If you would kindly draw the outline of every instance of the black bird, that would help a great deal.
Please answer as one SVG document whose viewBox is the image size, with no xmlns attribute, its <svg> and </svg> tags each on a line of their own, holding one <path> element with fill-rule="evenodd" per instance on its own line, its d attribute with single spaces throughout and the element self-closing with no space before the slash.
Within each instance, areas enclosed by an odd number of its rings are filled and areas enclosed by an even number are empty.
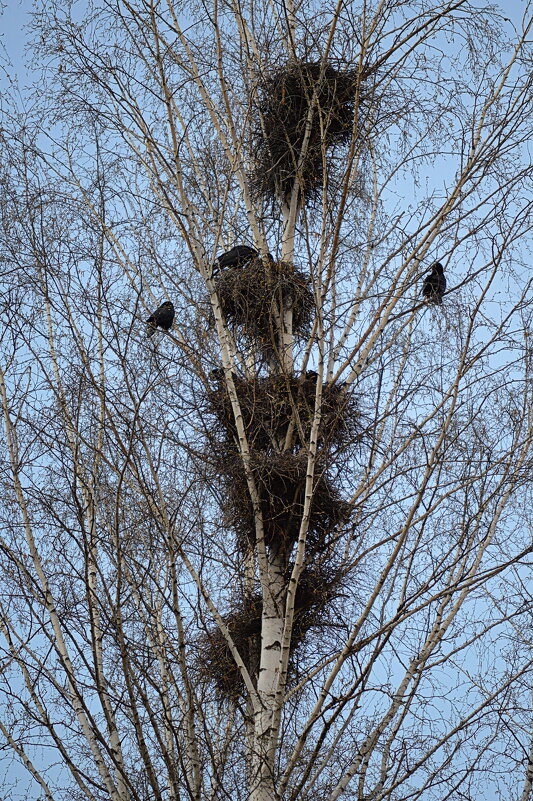
<svg viewBox="0 0 533 801">
<path fill-rule="evenodd" d="M 223 367 L 218 367 L 211 370 L 209 374 L 210 379 L 217 384 L 217 390 L 221 385 L 225 385 L 225 371 Z M 232 370 L 230 375 L 235 383 L 240 383 L 241 381 L 237 373 Z"/>
<path fill-rule="evenodd" d="M 209 374 L 210 379 L 214 381 L 220 381 L 224 379 L 224 369 L 220 367 L 219 367 L 212 369 Z"/>
<path fill-rule="evenodd" d="M 224 269 L 244 266 L 250 260 L 258 256 L 258 251 L 246 245 L 237 245 L 217 258 L 218 266 L 219 269 Z"/>
<path fill-rule="evenodd" d="M 147 332 L 148 337 L 152 336 L 158 327 L 161 328 L 168 332 L 172 326 L 175 314 L 174 305 L 169 301 L 165 301 L 162 305 L 161 304 L 151 316 L 146 320 Z"/>
<path fill-rule="evenodd" d="M 307 370 L 305 376 L 305 380 L 308 381 L 316 382 L 318 378 L 318 374 L 316 371 L 312 370 Z"/>
<path fill-rule="evenodd" d="M 442 298 L 446 289 L 446 279 L 444 275 L 444 269 L 440 261 L 432 265 L 430 274 L 424 279 L 422 295 L 429 301 L 439 305 L 442 304 Z"/>
</svg>

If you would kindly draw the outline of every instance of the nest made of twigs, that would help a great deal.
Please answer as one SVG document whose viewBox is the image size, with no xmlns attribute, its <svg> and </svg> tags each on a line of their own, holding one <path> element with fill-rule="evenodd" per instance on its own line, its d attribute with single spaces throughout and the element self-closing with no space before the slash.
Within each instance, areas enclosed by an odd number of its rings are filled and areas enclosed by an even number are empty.
<svg viewBox="0 0 533 801">
<path fill-rule="evenodd" d="M 305 636 L 311 628 L 318 628 L 327 624 L 325 612 L 329 603 L 339 594 L 340 578 L 338 573 L 316 568 L 307 568 L 302 571 L 296 591 L 291 642 L 291 661 L 297 648 L 303 643 Z M 226 698 L 237 698 L 243 694 L 244 682 L 224 635 L 218 626 L 214 626 L 199 638 L 197 665 L 199 677 L 213 683 L 220 695 Z M 255 687 L 258 679 L 261 642 L 262 610 L 263 606 L 261 597 L 258 593 L 239 599 L 223 620 Z M 289 672 L 292 680 L 296 680 L 294 664 L 289 661 Z M 292 564 L 286 573 L 287 587 L 292 569 Z"/>
<path fill-rule="evenodd" d="M 280 315 L 288 309 L 292 309 L 292 331 L 295 338 L 302 338 L 309 334 L 315 308 L 314 298 L 311 290 L 309 277 L 294 268 L 291 264 L 258 258 L 248 262 L 245 266 L 223 270 L 215 279 L 215 286 L 223 314 L 228 324 L 239 329 L 265 351 L 276 351 L 279 347 L 279 336 L 281 325 Z"/>
<path fill-rule="evenodd" d="M 222 696 L 234 698 L 242 694 L 244 683 L 242 676 L 223 634 L 218 626 L 214 626 L 200 637 L 198 644 L 198 658 L 197 665 L 200 678 L 204 678 L 213 683 Z M 259 669 L 261 624 L 262 616 L 262 598 L 256 594 L 237 601 L 233 608 L 223 619 L 234 644 L 255 686 Z"/>
<path fill-rule="evenodd" d="M 293 639 L 297 644 L 302 641 L 305 635 L 312 628 L 317 628 L 326 624 L 327 620 L 326 612 L 332 601 L 339 597 L 343 581 L 343 574 L 324 565 L 318 566 L 306 566 L 300 576 L 296 592 L 293 629 Z M 291 575 L 293 566 L 291 563 L 287 570 L 287 579 Z"/>
<path fill-rule="evenodd" d="M 259 497 L 266 546 L 289 553 L 298 538 L 304 507 L 308 457 L 303 451 L 299 453 L 278 453 L 250 452 L 250 465 Z M 220 475 L 224 482 L 225 500 L 223 507 L 225 524 L 235 530 L 239 547 L 244 550 L 255 546 L 256 538 L 255 519 L 242 459 L 234 450 L 229 449 L 218 453 Z M 326 551 L 331 543 L 331 534 L 349 517 L 350 507 L 340 496 L 321 465 L 315 466 L 307 539 L 307 552 L 317 553 Z"/>
<path fill-rule="evenodd" d="M 253 138 L 253 157 L 256 165 L 250 180 L 257 195 L 272 199 L 286 197 L 291 191 L 297 171 L 304 194 L 307 198 L 323 185 L 323 155 L 325 150 L 335 145 L 346 143 L 352 135 L 357 82 L 357 70 L 338 70 L 330 64 L 324 65 L 320 62 L 293 62 L 269 74 L 259 85 L 257 122 Z M 307 141 L 305 155 L 302 159 L 302 149 Z"/>
<path fill-rule="evenodd" d="M 315 409 L 316 374 L 300 377 L 293 375 L 274 374 L 266 377 L 255 377 L 249 380 L 234 374 L 234 381 L 249 446 L 256 450 L 273 450 L 300 448 L 309 442 Z M 322 388 L 321 413 L 318 435 L 319 446 L 323 449 L 333 446 L 344 448 L 360 439 L 362 428 L 362 416 L 357 398 L 341 383 L 325 383 Z M 221 431 L 231 443 L 236 436 L 235 416 L 222 376 L 208 396 L 209 409 L 215 416 Z"/>
</svg>

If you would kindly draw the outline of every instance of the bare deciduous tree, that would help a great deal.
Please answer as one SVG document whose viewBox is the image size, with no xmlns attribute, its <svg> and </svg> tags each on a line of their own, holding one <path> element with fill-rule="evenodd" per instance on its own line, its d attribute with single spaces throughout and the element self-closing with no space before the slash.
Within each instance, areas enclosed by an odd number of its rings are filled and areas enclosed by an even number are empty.
<svg viewBox="0 0 533 801">
<path fill-rule="evenodd" d="M 230 0 L 189 6 L 158 0 L 99 0 L 82 11 L 51 0 L 33 15 L 33 51 L 44 71 L 38 102 L 19 109 L 5 103 L 1 187 L 2 316 L 0 390 L 3 418 L 0 730 L 5 748 L 27 773 L 28 796 L 50 799 L 301 801 L 507 798 L 525 801 L 531 796 L 533 743 L 530 562 L 532 441 L 531 280 L 525 261 L 530 221 L 525 150 L 531 89 L 526 60 L 531 14 L 517 30 L 495 8 L 466 1 L 238 4 Z M 442 306 L 422 293 L 423 280 L 436 260 L 444 266 L 446 283 Z M 176 308 L 173 328 L 146 331 L 145 320 L 166 300 Z M 237 244 L 255 248 L 242 263 L 223 268 L 215 258 Z M 17 784 L 6 778 L 3 798 L 17 798 Z"/>
</svg>

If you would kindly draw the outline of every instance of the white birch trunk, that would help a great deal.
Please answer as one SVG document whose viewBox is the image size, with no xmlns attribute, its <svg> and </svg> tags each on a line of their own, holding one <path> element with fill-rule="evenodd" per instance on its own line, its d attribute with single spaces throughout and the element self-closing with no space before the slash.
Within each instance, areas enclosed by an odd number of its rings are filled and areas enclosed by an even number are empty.
<svg viewBox="0 0 533 801">
<path fill-rule="evenodd" d="M 260 667 L 257 687 L 259 699 L 259 704 L 255 714 L 253 754 L 252 761 L 253 768 L 251 785 L 250 801 L 273 801 L 277 798 L 273 778 L 275 764 L 276 742 L 272 736 L 276 715 L 276 695 L 280 676 L 284 619 L 285 573 L 285 560 L 282 554 L 270 553 L 269 558 L 268 592 L 264 594 L 263 603 Z"/>
</svg>

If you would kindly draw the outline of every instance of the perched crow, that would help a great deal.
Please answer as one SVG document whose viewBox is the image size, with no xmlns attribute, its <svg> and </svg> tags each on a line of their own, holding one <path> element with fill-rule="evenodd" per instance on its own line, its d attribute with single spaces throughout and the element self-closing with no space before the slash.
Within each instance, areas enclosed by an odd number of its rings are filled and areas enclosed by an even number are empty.
<svg viewBox="0 0 533 801">
<path fill-rule="evenodd" d="M 440 262 L 436 262 L 432 267 L 429 275 L 424 279 L 423 286 L 423 296 L 431 302 L 438 304 L 442 304 L 442 298 L 446 288 L 446 279 L 444 275 L 444 268 Z"/>
<path fill-rule="evenodd" d="M 148 337 L 152 336 L 155 331 L 159 327 L 167 331 L 171 328 L 174 318 L 175 312 L 173 304 L 169 301 L 166 301 L 156 309 L 156 311 L 146 320 L 147 332 Z"/>
<path fill-rule="evenodd" d="M 242 266 L 252 259 L 258 256 L 258 251 L 246 245 L 237 245 L 217 258 L 218 268 L 220 269 L 240 267 Z"/>
<path fill-rule="evenodd" d="M 224 370 L 221 366 L 216 368 L 212 369 L 209 374 L 210 379 L 214 381 L 220 381 L 224 379 Z"/>
<path fill-rule="evenodd" d="M 210 379 L 217 384 L 217 390 L 221 385 L 225 385 L 225 371 L 222 367 L 218 367 L 211 370 L 209 374 Z M 234 382 L 238 382 L 241 381 L 237 373 L 232 370 L 231 372 L 231 376 Z"/>
</svg>

